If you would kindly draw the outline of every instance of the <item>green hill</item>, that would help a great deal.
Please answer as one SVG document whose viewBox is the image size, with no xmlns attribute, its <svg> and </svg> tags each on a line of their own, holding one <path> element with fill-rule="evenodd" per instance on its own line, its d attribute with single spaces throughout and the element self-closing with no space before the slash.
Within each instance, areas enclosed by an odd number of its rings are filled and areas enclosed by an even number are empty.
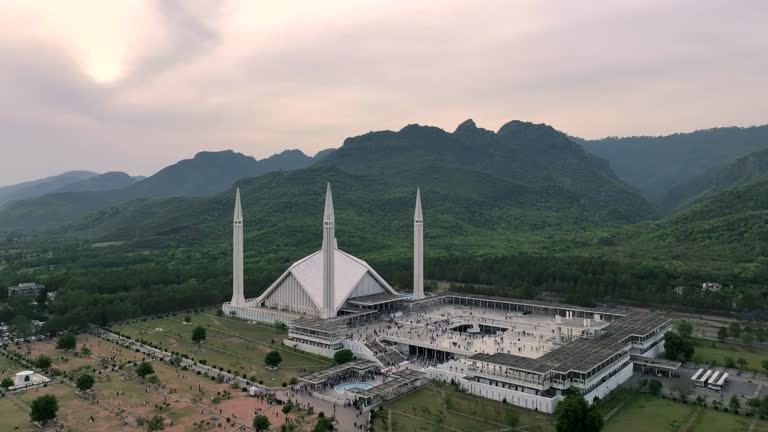
<svg viewBox="0 0 768 432">
<path fill-rule="evenodd" d="M 710 171 L 684 184 L 672 188 L 663 198 L 660 202 L 661 207 L 666 211 L 670 211 L 687 206 L 696 201 L 727 189 L 747 184 L 764 179 L 768 173 L 768 150 L 763 150 L 739 159 L 734 162 Z"/>
<path fill-rule="evenodd" d="M 160 171 L 152 176 L 136 182 L 131 181 L 126 187 L 113 190 L 105 190 L 102 183 L 97 187 L 87 183 L 81 186 L 79 191 L 50 193 L 37 198 L 19 201 L 10 204 L 0 210 L 0 231 L 30 231 L 54 228 L 68 224 L 93 211 L 140 198 L 179 196 L 203 196 L 215 194 L 227 189 L 238 179 L 262 175 L 268 172 L 304 168 L 315 161 L 298 150 L 288 150 L 261 160 L 230 151 L 214 152 L 200 152 L 192 159 L 183 160 Z M 107 183 L 104 178 L 96 177 L 88 180 L 95 182 Z"/>
<path fill-rule="evenodd" d="M 472 120 L 466 120 L 452 134 L 435 127 L 409 125 L 397 132 L 390 131 L 374 132 L 345 140 L 344 146 L 318 163 L 323 166 L 335 166 L 352 173 L 365 173 L 390 178 L 409 176 L 418 184 L 419 177 L 431 175 L 424 167 L 430 164 L 480 171 L 500 179 L 532 186 L 555 186 L 581 195 L 599 205 L 597 211 L 608 221 L 616 223 L 636 222 L 651 217 L 654 211 L 646 201 L 616 178 L 606 162 L 589 154 L 564 134 L 546 125 L 512 121 L 504 125 L 496 133 L 477 127 Z"/>
<path fill-rule="evenodd" d="M 755 152 L 768 148 L 768 126 L 755 126 L 745 128 L 733 127 L 708 129 L 693 132 L 654 137 L 647 136 L 629 137 L 610 137 L 598 140 L 579 140 L 586 150 L 609 161 L 616 174 L 629 185 L 637 189 L 650 200 L 655 202 L 662 198 L 667 191 L 676 186 L 684 184 L 705 173 Z"/>
<path fill-rule="evenodd" d="M 117 189 L 121 189 L 131 185 L 139 180 L 123 172 L 109 172 L 61 187 L 55 191 L 55 193 L 72 192 L 92 192 L 113 190 Z"/>
<path fill-rule="evenodd" d="M 54 192 L 61 188 L 99 175 L 97 173 L 86 171 L 71 171 L 58 175 L 8 186 L 0 187 L 0 208 L 5 204 L 20 200 L 29 199 L 37 197 Z"/>
</svg>

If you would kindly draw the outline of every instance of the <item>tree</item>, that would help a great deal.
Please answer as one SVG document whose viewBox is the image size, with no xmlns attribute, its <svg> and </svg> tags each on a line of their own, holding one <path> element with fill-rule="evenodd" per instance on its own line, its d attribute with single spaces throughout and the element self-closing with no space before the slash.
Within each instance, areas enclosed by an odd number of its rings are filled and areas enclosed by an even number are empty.
<svg viewBox="0 0 768 432">
<path fill-rule="evenodd" d="M 45 395 L 39 397 L 32 401 L 30 414 L 30 418 L 32 421 L 39 422 L 44 424 L 53 419 L 56 418 L 59 407 L 57 398 L 52 395 Z"/>
<path fill-rule="evenodd" d="M 680 382 L 675 384 L 673 388 L 675 392 L 677 392 L 679 397 L 681 401 L 685 401 L 687 400 L 687 396 L 691 394 L 691 389 L 687 384 L 683 382 Z"/>
<path fill-rule="evenodd" d="M 738 322 L 734 322 L 730 324 L 729 329 L 729 334 L 734 338 L 738 339 L 740 336 L 741 331 L 741 327 Z"/>
<path fill-rule="evenodd" d="M 768 359 L 764 359 L 761 361 L 761 365 L 764 370 L 768 373 Z"/>
<path fill-rule="evenodd" d="M 201 326 L 197 326 L 193 329 L 192 334 L 192 338 L 193 342 L 199 344 L 206 340 L 207 337 L 205 328 Z"/>
<path fill-rule="evenodd" d="M 40 369 L 46 370 L 50 368 L 52 364 L 52 359 L 48 356 L 42 355 L 40 355 L 35 358 L 33 362 L 34 366 Z"/>
<path fill-rule="evenodd" d="M 678 334 L 684 337 L 690 337 L 692 334 L 693 330 L 693 326 L 688 322 L 684 320 L 678 324 L 677 329 Z"/>
<path fill-rule="evenodd" d="M 752 398 L 747 401 L 747 405 L 752 413 L 758 413 L 760 409 L 762 404 L 759 398 Z"/>
<path fill-rule="evenodd" d="M 665 355 L 668 359 L 686 362 L 693 356 L 695 350 L 692 339 L 681 336 L 675 332 L 669 331 L 671 332 L 666 333 L 664 338 L 665 342 Z"/>
<path fill-rule="evenodd" d="M 766 334 L 765 330 L 761 327 L 757 327 L 755 331 L 755 338 L 756 338 L 758 342 L 764 342 L 766 338 Z"/>
<path fill-rule="evenodd" d="M 92 353 L 92 350 L 89 348 L 84 346 L 84 347 L 81 348 L 80 353 L 83 357 L 90 357 Z"/>
<path fill-rule="evenodd" d="M 717 336 L 720 341 L 724 341 L 727 337 L 728 339 L 728 329 L 725 327 L 721 327 L 718 329 Z"/>
<path fill-rule="evenodd" d="M 278 351 L 270 351 L 265 357 L 265 365 L 268 367 L 273 368 L 277 368 L 282 361 L 282 357 Z"/>
<path fill-rule="evenodd" d="M 256 415 L 253 420 L 253 427 L 256 432 L 264 432 L 268 431 L 271 425 L 268 417 L 264 415 Z"/>
<path fill-rule="evenodd" d="M 740 402 L 737 396 L 733 395 L 730 400 L 729 405 L 729 406 L 734 413 L 734 414 L 738 413 L 738 411 L 740 408 Z"/>
<path fill-rule="evenodd" d="M 145 429 L 149 432 L 161 431 L 165 429 L 164 417 L 159 415 L 155 415 L 148 419 L 144 417 L 139 417 L 137 420 L 137 425 Z"/>
<path fill-rule="evenodd" d="M 653 379 L 648 384 L 648 388 L 650 393 L 657 396 L 660 395 L 662 388 L 663 387 L 661 382 L 657 380 Z"/>
<path fill-rule="evenodd" d="M 81 391 L 86 391 L 92 388 L 95 382 L 94 377 L 88 374 L 81 374 L 77 379 L 76 384 L 77 388 Z"/>
<path fill-rule="evenodd" d="M 4 388 L 6 390 L 14 385 L 14 381 L 11 379 L 7 377 L 0 382 L 0 387 Z"/>
<path fill-rule="evenodd" d="M 184 322 L 189 323 L 191 322 L 191 316 L 185 316 L 184 318 Z"/>
<path fill-rule="evenodd" d="M 595 405 L 589 405 L 582 395 L 575 393 L 570 393 L 558 404 L 555 412 L 557 432 L 598 432 L 602 430 L 603 426 L 603 418 L 598 409 Z"/>
<path fill-rule="evenodd" d="M 56 349 L 63 350 L 67 351 L 76 349 L 76 345 L 77 341 L 75 335 L 71 333 L 66 333 L 58 338 L 56 345 Z"/>
<path fill-rule="evenodd" d="M 737 358 L 736 363 L 739 365 L 739 369 L 741 370 L 745 369 L 744 368 L 747 364 L 748 363 L 746 359 L 742 357 L 738 357 L 740 358 Z"/>
<path fill-rule="evenodd" d="M 754 342 L 754 336 L 752 332 L 743 331 L 740 338 L 742 343 L 748 345 L 752 345 Z"/>
<path fill-rule="evenodd" d="M 327 417 L 320 417 L 317 422 L 314 428 L 313 427 L 313 432 L 320 432 L 333 431 L 334 429 L 333 420 Z"/>
<path fill-rule="evenodd" d="M 347 349 L 343 349 L 338 351 L 334 354 L 334 360 L 336 364 L 342 364 L 350 361 L 354 359 L 354 355 L 351 350 Z"/>
<path fill-rule="evenodd" d="M 144 378 L 148 375 L 153 374 L 154 372 L 152 365 L 146 362 L 143 362 L 136 366 L 136 372 L 139 377 L 143 379 Z"/>
<path fill-rule="evenodd" d="M 735 362 L 733 358 L 729 356 L 725 356 L 724 359 L 724 366 L 727 368 L 735 368 Z"/>
</svg>

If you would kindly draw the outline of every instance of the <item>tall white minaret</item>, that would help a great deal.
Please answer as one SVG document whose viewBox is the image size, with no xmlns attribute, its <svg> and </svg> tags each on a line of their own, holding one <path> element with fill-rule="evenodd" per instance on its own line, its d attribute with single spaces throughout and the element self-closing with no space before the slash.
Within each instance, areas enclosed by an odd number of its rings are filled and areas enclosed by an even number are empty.
<svg viewBox="0 0 768 432">
<path fill-rule="evenodd" d="M 414 276 L 413 293 L 414 299 L 422 299 L 425 297 L 424 290 L 423 257 L 423 219 L 420 193 L 420 189 L 417 188 L 416 203 L 414 215 Z"/>
<path fill-rule="evenodd" d="M 244 306 L 245 302 L 243 286 L 243 282 L 244 278 L 243 273 L 243 222 L 239 187 L 236 192 L 236 198 L 233 222 L 233 293 L 231 303 L 232 306 Z"/>
<path fill-rule="evenodd" d="M 321 314 L 321 318 L 330 318 L 336 316 L 335 301 L 334 253 L 336 248 L 335 227 L 335 220 L 330 182 L 327 185 L 323 223 L 323 243 L 322 247 L 323 263 L 323 297 Z"/>
</svg>

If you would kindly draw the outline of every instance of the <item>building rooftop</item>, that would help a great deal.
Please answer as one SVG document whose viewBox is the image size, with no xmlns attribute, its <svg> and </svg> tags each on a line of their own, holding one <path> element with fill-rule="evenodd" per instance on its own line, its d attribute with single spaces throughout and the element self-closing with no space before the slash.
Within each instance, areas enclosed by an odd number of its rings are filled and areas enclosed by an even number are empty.
<svg viewBox="0 0 768 432">
<path fill-rule="evenodd" d="M 537 358 L 529 358 L 505 353 L 485 354 L 475 354 L 468 359 L 510 367 L 521 370 L 542 374 L 551 371 L 555 371 L 565 373 L 570 371 L 587 372 L 616 354 L 626 350 L 628 339 L 632 336 L 645 336 L 670 321 L 659 314 L 650 316 L 634 314 L 613 322 L 600 335 L 593 338 L 580 338 L 564 346 L 549 352 Z"/>
</svg>

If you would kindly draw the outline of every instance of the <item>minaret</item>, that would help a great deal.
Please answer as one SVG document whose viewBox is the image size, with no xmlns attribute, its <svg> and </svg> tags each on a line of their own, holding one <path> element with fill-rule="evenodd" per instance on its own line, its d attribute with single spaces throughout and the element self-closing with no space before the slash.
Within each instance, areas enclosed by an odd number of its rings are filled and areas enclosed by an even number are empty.
<svg viewBox="0 0 768 432">
<path fill-rule="evenodd" d="M 323 244 L 322 248 L 323 262 L 323 297 L 321 314 L 321 318 L 330 318 L 336 316 L 335 304 L 334 253 L 336 248 L 335 227 L 335 220 L 330 182 L 327 185 L 323 223 Z"/>
<path fill-rule="evenodd" d="M 423 218 L 420 191 L 417 187 L 416 203 L 414 215 L 414 274 L 413 295 L 414 299 L 423 299 L 425 296 L 424 292 L 423 269 Z"/>
<path fill-rule="evenodd" d="M 231 303 L 232 306 L 240 307 L 245 305 L 245 300 L 244 296 L 243 283 L 244 278 L 243 273 L 243 222 L 239 187 L 236 192 L 236 198 L 233 222 L 233 293 Z"/>
</svg>

